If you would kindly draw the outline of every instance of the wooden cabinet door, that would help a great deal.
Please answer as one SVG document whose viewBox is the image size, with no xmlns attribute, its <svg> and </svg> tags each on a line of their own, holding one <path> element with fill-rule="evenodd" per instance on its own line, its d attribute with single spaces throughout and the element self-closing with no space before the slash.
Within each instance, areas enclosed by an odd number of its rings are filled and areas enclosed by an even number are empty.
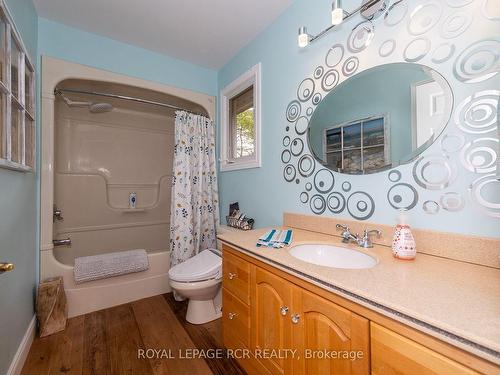
<svg viewBox="0 0 500 375">
<path fill-rule="evenodd" d="M 370 369 L 369 334 L 369 321 L 323 298 L 306 291 L 297 289 L 294 293 L 294 307 L 300 311 L 300 321 L 293 325 L 293 343 L 302 355 L 300 360 L 294 362 L 294 374 L 313 374 L 317 375 L 336 374 L 369 374 Z M 352 352 L 362 352 L 362 358 L 352 359 Z"/>
<path fill-rule="evenodd" d="M 254 269 L 254 282 L 252 283 L 251 304 L 252 315 L 251 316 L 252 338 L 252 345 L 255 352 L 256 359 L 272 374 L 291 374 L 291 359 L 284 358 L 284 350 L 290 348 L 291 342 L 291 322 L 290 318 L 291 308 L 292 284 L 285 280 L 263 269 L 256 267 Z M 284 316 L 281 312 L 283 308 L 289 308 Z"/>
<path fill-rule="evenodd" d="M 372 322 L 371 327 L 372 369 L 372 374 L 379 375 L 397 375 L 401 374 L 414 375 L 437 375 L 442 374 L 465 375 L 478 374 L 478 373 L 413 341 L 377 324 Z"/>
</svg>

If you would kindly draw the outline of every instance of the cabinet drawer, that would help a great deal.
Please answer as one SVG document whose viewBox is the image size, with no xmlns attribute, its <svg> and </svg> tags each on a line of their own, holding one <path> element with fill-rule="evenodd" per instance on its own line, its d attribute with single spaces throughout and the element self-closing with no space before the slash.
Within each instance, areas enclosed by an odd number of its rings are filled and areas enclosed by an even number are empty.
<svg viewBox="0 0 500 375">
<path fill-rule="evenodd" d="M 476 372 L 411 340 L 396 333 L 377 324 L 372 322 L 371 325 L 371 344 L 372 374 L 378 375 L 403 374 L 413 375 L 436 374 L 452 374 L 456 375 L 469 374 L 477 374 Z"/>
<path fill-rule="evenodd" d="M 250 264 L 246 261 L 224 250 L 223 255 L 223 286 L 237 297 L 247 304 L 251 303 L 250 302 L 249 290 L 250 286 L 249 279 L 250 281 Z M 223 250 L 227 249 L 227 247 L 223 245 Z"/>
<path fill-rule="evenodd" d="M 223 336 L 224 344 L 229 348 L 235 348 L 234 345 L 235 339 L 247 348 L 250 348 L 250 321 L 249 306 L 242 302 L 224 287 L 223 292 L 223 317 L 222 321 L 223 329 Z"/>
</svg>

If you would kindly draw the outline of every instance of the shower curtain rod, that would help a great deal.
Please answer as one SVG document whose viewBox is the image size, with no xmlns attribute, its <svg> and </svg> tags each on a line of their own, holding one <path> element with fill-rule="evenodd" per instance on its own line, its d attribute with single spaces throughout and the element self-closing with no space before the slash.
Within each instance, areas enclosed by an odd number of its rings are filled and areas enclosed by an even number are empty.
<svg viewBox="0 0 500 375">
<path fill-rule="evenodd" d="M 180 107 L 173 105 L 155 101 L 152 101 L 144 99 L 126 96 L 114 94 L 99 92 L 71 89 L 60 89 L 56 88 L 54 91 L 54 95 L 60 95 L 65 92 L 70 93 L 76 93 L 92 95 L 119 99 L 133 101 L 141 103 L 153 105 L 172 109 L 177 110 L 185 111 L 192 114 L 203 116 L 208 118 L 208 115 L 196 112 Z"/>
</svg>

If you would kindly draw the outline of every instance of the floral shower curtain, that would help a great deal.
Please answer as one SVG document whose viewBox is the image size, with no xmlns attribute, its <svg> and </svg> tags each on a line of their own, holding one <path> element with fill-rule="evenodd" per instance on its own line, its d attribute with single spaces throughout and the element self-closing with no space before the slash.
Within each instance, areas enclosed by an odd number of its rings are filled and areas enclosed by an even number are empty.
<svg viewBox="0 0 500 375">
<path fill-rule="evenodd" d="M 171 251 L 171 267 L 192 257 L 202 250 L 216 247 L 216 228 L 219 220 L 218 207 L 218 193 L 216 169 L 215 138 L 214 126 L 211 120 L 203 116 L 193 114 L 182 111 L 177 111 L 175 121 L 175 140 L 173 166 L 171 212 L 170 223 L 171 231 L 170 235 Z"/>
</svg>

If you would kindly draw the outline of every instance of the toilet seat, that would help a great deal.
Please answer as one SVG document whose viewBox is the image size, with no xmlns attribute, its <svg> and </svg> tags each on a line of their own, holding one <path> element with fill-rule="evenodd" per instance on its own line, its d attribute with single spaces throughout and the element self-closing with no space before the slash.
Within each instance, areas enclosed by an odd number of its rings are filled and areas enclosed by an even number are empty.
<svg viewBox="0 0 500 375">
<path fill-rule="evenodd" d="M 185 283 L 194 282 L 198 282 L 213 279 L 220 279 L 222 276 L 222 259 L 218 250 L 212 249 L 206 249 L 188 260 L 173 267 L 169 271 L 169 276 L 172 281 Z"/>
</svg>

